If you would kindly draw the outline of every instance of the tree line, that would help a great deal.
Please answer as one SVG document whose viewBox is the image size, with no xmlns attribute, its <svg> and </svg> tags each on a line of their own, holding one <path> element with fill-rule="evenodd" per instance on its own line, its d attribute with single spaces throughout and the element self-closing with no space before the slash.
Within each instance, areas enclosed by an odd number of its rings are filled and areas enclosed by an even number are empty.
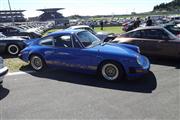
<svg viewBox="0 0 180 120">
<path fill-rule="evenodd" d="M 159 5 L 154 6 L 153 12 L 154 11 L 179 11 L 180 9 L 180 0 L 173 0 L 172 2 L 166 3 L 162 3 Z"/>
</svg>

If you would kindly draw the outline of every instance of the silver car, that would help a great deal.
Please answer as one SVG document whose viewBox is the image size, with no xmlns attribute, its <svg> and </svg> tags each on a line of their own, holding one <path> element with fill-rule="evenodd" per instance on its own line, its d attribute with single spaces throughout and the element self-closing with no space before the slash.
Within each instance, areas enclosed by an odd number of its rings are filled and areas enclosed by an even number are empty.
<svg viewBox="0 0 180 120">
<path fill-rule="evenodd" d="M 116 35 L 114 33 L 100 32 L 96 32 L 91 28 L 87 25 L 75 25 L 77 26 L 72 26 L 66 29 L 66 30 L 70 30 L 79 29 L 86 30 L 90 32 L 96 36 L 101 40 L 105 42 L 107 42 L 116 38 Z"/>
<path fill-rule="evenodd" d="M 2 57 L 0 57 L 0 87 L 2 85 L 4 76 L 7 74 L 8 70 L 8 68 L 4 66 L 4 61 Z"/>
</svg>

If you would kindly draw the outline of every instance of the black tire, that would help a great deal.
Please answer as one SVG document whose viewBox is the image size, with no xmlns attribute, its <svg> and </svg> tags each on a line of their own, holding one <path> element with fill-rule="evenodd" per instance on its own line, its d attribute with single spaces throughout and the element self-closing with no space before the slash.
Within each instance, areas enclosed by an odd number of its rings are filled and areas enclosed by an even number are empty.
<svg viewBox="0 0 180 120">
<path fill-rule="evenodd" d="M 3 82 L 2 80 L 0 83 L 0 86 L 2 86 Z"/>
<path fill-rule="evenodd" d="M 9 55 L 18 55 L 20 51 L 20 47 L 18 45 L 14 44 L 11 44 L 7 46 L 6 50 Z"/>
<path fill-rule="evenodd" d="M 109 61 L 110 62 L 105 62 L 101 64 L 98 70 L 98 75 L 101 79 L 112 82 L 116 81 L 120 81 L 124 79 L 125 77 L 125 73 L 123 68 L 122 65 L 119 64 L 115 62 Z"/>
<path fill-rule="evenodd" d="M 41 56 L 37 55 L 31 55 L 30 60 L 30 64 L 32 68 L 36 71 L 42 71 L 46 68 L 46 64 L 44 60 Z"/>
</svg>

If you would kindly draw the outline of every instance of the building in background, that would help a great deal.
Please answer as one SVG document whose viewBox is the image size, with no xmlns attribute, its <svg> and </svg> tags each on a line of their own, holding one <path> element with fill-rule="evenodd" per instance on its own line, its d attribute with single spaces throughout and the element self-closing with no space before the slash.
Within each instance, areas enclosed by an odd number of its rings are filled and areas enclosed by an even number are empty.
<svg viewBox="0 0 180 120">
<path fill-rule="evenodd" d="M 24 17 L 23 12 L 26 10 L 10 10 L 12 11 L 8 10 L 0 10 L 0 23 L 10 22 L 14 21 L 15 22 L 25 22 L 26 20 Z"/>
<path fill-rule="evenodd" d="M 39 9 L 36 11 L 41 11 L 44 13 L 39 16 L 39 21 L 55 21 L 55 23 L 56 25 L 61 24 L 69 23 L 69 20 L 62 15 L 62 14 L 57 11 L 62 10 L 65 8 L 50 8 L 46 9 Z"/>
</svg>

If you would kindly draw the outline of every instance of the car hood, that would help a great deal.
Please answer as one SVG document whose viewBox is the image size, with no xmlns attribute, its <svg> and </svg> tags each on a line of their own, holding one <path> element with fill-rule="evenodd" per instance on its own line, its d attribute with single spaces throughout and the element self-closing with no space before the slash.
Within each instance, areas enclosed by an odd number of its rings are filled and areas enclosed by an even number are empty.
<svg viewBox="0 0 180 120">
<path fill-rule="evenodd" d="M 97 50 L 101 53 L 107 53 L 117 55 L 133 56 L 135 57 L 140 54 L 138 52 L 138 47 L 133 45 L 121 44 L 105 43 L 107 44 L 103 43 L 105 44 L 98 45 L 92 48 Z"/>
<path fill-rule="evenodd" d="M 11 37 L 0 38 L 0 40 L 23 40 L 21 41 L 27 40 L 21 37 L 15 36 L 13 36 Z"/>
</svg>

